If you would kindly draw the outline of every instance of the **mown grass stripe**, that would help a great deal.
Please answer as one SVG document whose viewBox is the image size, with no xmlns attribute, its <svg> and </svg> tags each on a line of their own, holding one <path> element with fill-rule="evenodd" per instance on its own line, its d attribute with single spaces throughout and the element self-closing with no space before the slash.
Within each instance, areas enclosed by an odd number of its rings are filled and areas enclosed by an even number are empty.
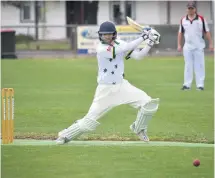
<svg viewBox="0 0 215 178">
<path fill-rule="evenodd" d="M 154 147 L 152 146 L 160 147 L 164 146 L 177 147 L 214 147 L 214 144 L 196 143 L 177 142 L 173 142 L 157 141 L 152 141 L 148 143 L 147 143 L 140 141 L 72 141 L 68 143 L 61 146 L 149 146 Z M 7 146 L 27 146 L 25 145 L 34 146 L 41 146 L 56 145 L 55 141 L 51 140 L 35 140 L 21 139 L 17 139 L 11 144 L 7 144 Z"/>
</svg>

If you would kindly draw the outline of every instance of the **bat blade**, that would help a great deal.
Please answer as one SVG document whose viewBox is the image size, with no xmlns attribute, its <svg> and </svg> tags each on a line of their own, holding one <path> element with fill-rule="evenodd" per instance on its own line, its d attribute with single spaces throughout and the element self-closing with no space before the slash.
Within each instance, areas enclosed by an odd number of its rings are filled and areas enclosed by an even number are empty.
<svg viewBox="0 0 215 178">
<path fill-rule="evenodd" d="M 142 26 L 135 21 L 129 17 L 128 16 L 126 17 L 127 19 L 128 24 L 132 26 L 132 27 L 138 31 L 143 31 L 144 27 L 145 28 L 150 26 L 144 26 L 146 25 Z"/>
</svg>

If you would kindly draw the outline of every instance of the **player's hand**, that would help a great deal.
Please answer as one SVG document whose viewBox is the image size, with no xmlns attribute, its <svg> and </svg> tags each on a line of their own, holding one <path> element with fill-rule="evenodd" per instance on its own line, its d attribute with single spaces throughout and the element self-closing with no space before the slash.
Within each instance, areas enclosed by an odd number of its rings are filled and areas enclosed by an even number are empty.
<svg viewBox="0 0 215 178">
<path fill-rule="evenodd" d="M 150 29 L 143 30 L 143 32 L 141 36 L 143 37 L 144 41 L 149 40 L 153 42 L 153 44 L 159 44 L 160 42 L 160 35 L 156 30 L 149 28 Z"/>
<path fill-rule="evenodd" d="M 143 31 L 143 33 L 141 35 L 146 43 L 147 45 L 148 43 L 148 46 L 152 47 L 155 43 L 155 38 L 154 38 L 152 33 L 150 32 L 152 31 Z"/>
<path fill-rule="evenodd" d="M 177 50 L 180 52 L 182 52 L 182 46 L 180 45 L 179 44 Z"/>
<path fill-rule="evenodd" d="M 209 51 L 212 52 L 214 51 L 213 45 L 211 44 L 209 44 Z"/>
<path fill-rule="evenodd" d="M 155 43 L 155 42 L 149 39 L 148 39 L 145 41 L 148 46 L 153 47 L 153 46 Z"/>
<path fill-rule="evenodd" d="M 151 32 L 152 35 L 155 40 L 155 42 L 154 40 L 155 44 L 159 44 L 161 39 L 161 35 L 154 29 L 152 29 Z"/>
</svg>

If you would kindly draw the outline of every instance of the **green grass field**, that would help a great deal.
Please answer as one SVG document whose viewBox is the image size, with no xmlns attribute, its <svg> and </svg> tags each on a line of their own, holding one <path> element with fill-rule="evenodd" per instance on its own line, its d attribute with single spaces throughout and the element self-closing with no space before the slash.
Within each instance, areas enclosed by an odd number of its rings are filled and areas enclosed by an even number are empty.
<svg viewBox="0 0 215 178">
<path fill-rule="evenodd" d="M 213 148 L 187 148 L 165 147 L 87 147 L 66 147 L 62 146 L 44 147 L 35 147 L 29 146 L 13 147 L 5 146 L 2 151 L 3 156 L 2 173 L 2 178 L 39 178 L 37 177 L 46 178 L 128 178 L 132 177 L 137 178 L 142 178 L 144 177 L 151 178 L 213 178 Z M 192 164 L 193 159 L 198 156 L 201 160 L 201 165 L 195 168 Z"/>
<path fill-rule="evenodd" d="M 107 147 L 61 146 L 14 146 L 4 145 L 2 149 L 2 174 L 4 178 L 27 178 L 39 177 L 43 178 L 55 177 L 65 178 L 69 177 L 74 178 L 122 178 L 139 177 L 158 178 L 213 178 L 213 161 L 214 155 L 213 148 L 161 147 L 129 147 L 111 146 Z M 1 68 L 2 88 L 11 87 L 15 89 L 15 138 L 55 139 L 58 131 L 62 130 L 76 120 L 82 118 L 89 109 L 96 88 L 97 62 L 95 58 L 83 59 L 47 59 L 25 60 L 1 60 Z M 214 143 L 214 104 L 214 75 L 213 70 L 214 62 L 212 57 L 206 57 L 206 73 L 205 92 L 196 91 L 195 82 L 191 91 L 184 92 L 180 90 L 183 80 L 183 58 L 179 57 L 146 58 L 142 61 L 125 61 L 125 72 L 126 78 L 131 83 L 147 92 L 151 97 L 159 97 L 161 101 L 159 110 L 151 121 L 148 130 L 148 135 L 152 141 L 176 141 L 202 143 Z M 83 135 L 79 140 L 139 140 L 129 129 L 129 125 L 136 119 L 137 110 L 126 105 L 115 108 L 98 121 L 102 123 L 95 132 Z M 201 166 L 197 168 L 191 165 L 194 158 L 200 158 Z"/>
</svg>

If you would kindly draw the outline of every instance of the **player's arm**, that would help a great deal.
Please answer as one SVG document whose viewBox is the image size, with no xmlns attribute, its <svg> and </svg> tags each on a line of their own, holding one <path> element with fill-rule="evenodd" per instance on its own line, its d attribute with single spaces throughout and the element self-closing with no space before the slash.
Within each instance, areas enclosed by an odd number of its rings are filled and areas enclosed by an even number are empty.
<svg viewBox="0 0 215 178">
<path fill-rule="evenodd" d="M 103 47 L 97 50 L 98 51 L 97 54 L 100 55 L 101 55 L 107 58 L 112 58 L 114 59 L 117 54 L 121 54 L 125 53 L 129 51 L 131 51 L 138 47 L 142 42 L 152 37 L 150 36 L 148 31 L 144 31 L 141 36 L 142 37 L 137 38 L 137 39 L 132 41 L 128 43 L 121 43 L 114 45 L 105 45 L 105 47 Z"/>
<path fill-rule="evenodd" d="M 178 47 L 181 47 L 182 41 L 182 33 L 180 32 L 178 32 L 178 36 L 177 39 L 178 43 Z"/>
<path fill-rule="evenodd" d="M 144 58 L 146 56 L 147 56 L 148 53 L 155 43 L 158 44 L 159 44 L 160 40 L 160 34 L 155 30 L 151 30 L 153 31 L 150 35 L 152 36 L 145 41 L 146 42 L 146 46 L 141 50 L 140 51 L 138 50 L 133 50 L 129 52 L 125 58 L 126 59 L 132 58 L 136 60 L 140 60 Z"/>
<path fill-rule="evenodd" d="M 213 46 L 213 42 L 209 28 L 208 24 L 205 18 L 204 17 L 203 24 L 203 30 L 207 39 L 209 43 L 209 48 L 211 48 L 212 50 Z"/>
<path fill-rule="evenodd" d="M 182 19 L 179 26 L 179 29 L 178 33 L 177 42 L 178 50 L 181 51 L 182 47 L 182 39 L 184 31 L 184 28 L 182 24 Z"/>
<path fill-rule="evenodd" d="M 149 40 L 148 39 L 146 46 L 142 49 L 140 51 L 136 49 L 137 50 L 133 50 L 128 53 L 125 58 L 126 59 L 132 58 L 136 60 L 141 60 L 146 56 L 147 56 L 148 53 L 154 44 L 154 42 Z"/>
<path fill-rule="evenodd" d="M 115 47 L 115 54 L 126 53 L 128 51 L 130 51 L 136 49 L 141 43 L 147 39 L 148 39 L 148 36 L 145 34 L 143 34 L 143 35 L 135 40 L 132 41 L 128 43 L 124 43 L 120 45 Z"/>
<path fill-rule="evenodd" d="M 143 33 L 142 33 L 141 37 L 128 43 L 125 43 L 119 47 L 115 49 L 115 52 L 116 54 L 121 53 L 125 53 L 129 51 L 134 51 L 144 40 L 147 43 L 151 43 L 153 41 L 155 41 L 155 34 L 156 36 L 156 40 L 159 41 L 160 39 L 160 35 L 156 30 L 149 28 L 145 28 Z M 149 42 L 150 40 L 151 42 Z"/>
</svg>

